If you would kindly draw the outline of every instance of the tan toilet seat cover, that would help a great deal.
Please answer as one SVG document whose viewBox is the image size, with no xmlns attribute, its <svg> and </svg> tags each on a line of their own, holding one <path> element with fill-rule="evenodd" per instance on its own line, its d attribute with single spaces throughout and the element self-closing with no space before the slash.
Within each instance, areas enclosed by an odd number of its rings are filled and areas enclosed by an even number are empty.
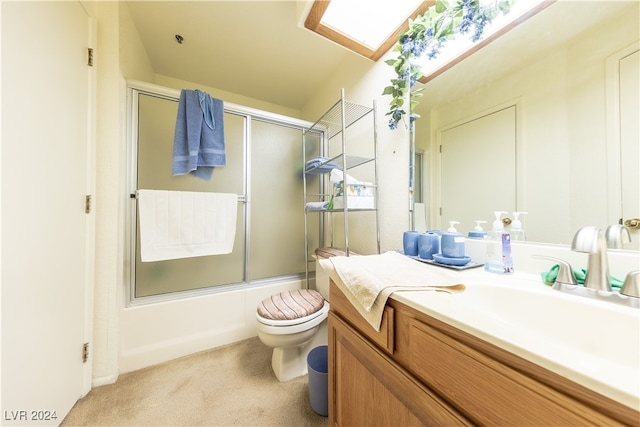
<svg viewBox="0 0 640 427">
<path fill-rule="evenodd" d="M 324 298 L 320 293 L 314 290 L 301 289 L 289 291 L 273 295 L 265 299 L 258 305 L 257 309 L 258 315 L 266 319 L 277 320 L 292 320 L 308 316 L 321 310 L 324 305 Z"/>
</svg>

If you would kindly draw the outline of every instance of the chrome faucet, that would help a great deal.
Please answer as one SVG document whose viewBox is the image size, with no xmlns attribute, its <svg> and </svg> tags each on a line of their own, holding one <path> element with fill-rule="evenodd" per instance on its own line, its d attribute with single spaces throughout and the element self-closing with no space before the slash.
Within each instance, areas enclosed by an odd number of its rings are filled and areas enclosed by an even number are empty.
<svg viewBox="0 0 640 427">
<path fill-rule="evenodd" d="M 621 224 L 615 224 L 608 226 L 605 233 L 606 243 L 608 248 L 613 249 L 622 249 L 624 243 L 628 243 L 631 242 L 631 236 L 628 228 Z"/>
<path fill-rule="evenodd" d="M 590 289 L 611 292 L 606 240 L 604 234 L 600 228 L 593 226 L 587 226 L 578 230 L 574 237 L 572 245 L 572 250 L 589 254 L 587 271 L 584 286 Z"/>
</svg>

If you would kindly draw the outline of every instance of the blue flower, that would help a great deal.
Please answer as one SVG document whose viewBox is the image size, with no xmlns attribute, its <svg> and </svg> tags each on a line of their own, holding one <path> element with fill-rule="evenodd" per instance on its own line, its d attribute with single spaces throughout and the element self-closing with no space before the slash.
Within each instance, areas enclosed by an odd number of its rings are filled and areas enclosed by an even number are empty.
<svg viewBox="0 0 640 427">
<path fill-rule="evenodd" d="M 474 18 L 475 31 L 472 37 L 472 42 L 476 42 L 481 39 L 484 32 L 485 27 L 489 22 L 489 18 L 487 15 L 486 10 L 481 9 L 480 13 L 477 14 Z"/>
<path fill-rule="evenodd" d="M 406 55 L 414 51 L 414 40 L 410 38 L 406 38 L 402 45 L 402 54 Z"/>
<path fill-rule="evenodd" d="M 421 39 L 417 40 L 407 37 L 402 43 L 402 55 L 412 55 L 415 57 L 420 57 L 426 49 L 427 45 L 427 41 Z"/>
<path fill-rule="evenodd" d="M 427 47 L 427 42 L 424 40 L 418 40 L 418 41 L 414 43 L 413 55 L 416 57 L 420 57 L 423 54 Z"/>
<path fill-rule="evenodd" d="M 464 15 L 462 20 L 458 28 L 458 32 L 461 34 L 467 34 L 471 26 L 472 21 L 466 17 L 468 15 Z"/>
<path fill-rule="evenodd" d="M 467 34 L 470 30 L 472 26 L 476 24 L 476 10 L 473 6 L 471 0 L 461 0 L 460 4 L 463 14 L 462 19 L 458 27 L 458 32 L 461 34 Z"/>
<path fill-rule="evenodd" d="M 409 77 L 409 87 L 413 87 L 417 81 L 418 77 L 417 71 L 416 71 L 415 67 L 411 66 L 413 67 L 407 68 L 398 76 L 401 80 L 405 80 Z"/>
<path fill-rule="evenodd" d="M 430 51 L 427 55 L 430 60 L 436 58 L 445 42 L 446 42 L 446 38 L 440 38 L 432 47 Z"/>
<path fill-rule="evenodd" d="M 418 58 L 426 54 L 429 60 L 436 58 L 449 37 L 455 33 L 464 34 L 471 34 L 471 41 L 476 42 L 482 38 L 486 27 L 496 14 L 503 13 L 514 0 L 496 0 L 493 6 L 484 6 L 480 4 L 480 0 L 453 0 L 443 2 L 445 7 L 443 11 L 433 14 L 433 9 L 414 21 L 410 21 L 409 30 L 400 35 L 395 50 L 401 52 L 398 60 L 387 60 L 387 64 L 394 67 L 398 77 L 392 80 L 393 86 L 385 88 L 384 94 L 391 94 L 393 98 L 389 126 L 392 130 L 397 128 L 399 123 L 405 116 L 406 112 L 397 106 L 403 103 L 402 97 L 406 96 L 407 89 L 411 92 L 421 74 L 419 69 L 411 62 L 412 58 Z M 411 101 L 409 111 L 411 124 L 418 118 L 411 111 L 415 103 Z M 451 26 L 450 22 L 457 22 L 456 28 Z"/>
</svg>

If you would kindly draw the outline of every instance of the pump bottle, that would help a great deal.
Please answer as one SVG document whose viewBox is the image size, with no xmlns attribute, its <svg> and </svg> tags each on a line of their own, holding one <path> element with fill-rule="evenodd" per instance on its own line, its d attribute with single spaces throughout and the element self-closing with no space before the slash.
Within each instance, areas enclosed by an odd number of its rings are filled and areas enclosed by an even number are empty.
<svg viewBox="0 0 640 427">
<path fill-rule="evenodd" d="M 485 239 L 487 236 L 487 232 L 483 230 L 482 226 L 480 225 L 485 223 L 488 221 L 477 220 L 475 221 L 476 225 L 472 231 L 469 231 L 468 236 L 470 238 L 481 239 Z"/>
<path fill-rule="evenodd" d="M 526 235 L 521 222 L 518 215 L 524 215 L 528 212 L 513 212 L 514 219 L 510 225 L 511 229 L 510 233 L 512 241 L 526 241 Z"/>
<path fill-rule="evenodd" d="M 495 220 L 493 223 L 491 232 L 488 233 L 486 258 L 484 268 L 486 271 L 498 274 L 512 274 L 514 271 L 512 259 L 509 233 L 505 232 L 500 216 L 507 212 L 498 211 L 494 212 Z"/>
</svg>

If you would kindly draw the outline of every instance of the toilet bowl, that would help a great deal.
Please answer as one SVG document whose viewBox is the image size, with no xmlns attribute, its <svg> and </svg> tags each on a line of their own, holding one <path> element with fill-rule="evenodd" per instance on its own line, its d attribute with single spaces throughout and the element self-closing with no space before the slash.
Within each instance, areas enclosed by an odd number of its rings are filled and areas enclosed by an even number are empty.
<svg viewBox="0 0 640 427">
<path fill-rule="evenodd" d="M 256 314 L 258 336 L 263 343 L 273 349 L 271 364 L 274 373 L 280 382 L 285 382 L 308 373 L 306 356 L 314 348 L 321 345 L 327 345 L 328 339 L 327 319 L 329 310 L 328 294 L 329 282 L 328 277 L 316 278 L 316 290 L 296 290 L 274 295 L 262 301 L 258 307 Z M 303 308 L 299 307 L 299 312 L 304 314 L 294 315 L 288 311 L 290 305 L 296 305 L 295 298 L 302 302 Z M 306 300 L 314 300 L 312 313 L 305 315 L 305 310 L 309 310 Z M 276 299 L 276 306 L 266 311 L 264 305 L 273 305 Z M 290 317 L 280 319 L 272 317 Z M 323 270 L 318 266 L 317 272 Z M 269 310 L 274 313 L 264 313 Z"/>
<path fill-rule="evenodd" d="M 325 301 L 323 307 L 317 312 L 307 316 L 292 320 L 276 320 L 265 318 L 256 313 L 258 338 L 266 345 L 273 348 L 271 364 L 274 373 L 280 382 L 285 382 L 307 373 L 306 357 L 311 349 L 323 343 L 321 330 L 324 330 L 324 344 L 326 344 L 327 338 L 326 320 L 328 316 L 329 303 Z"/>
</svg>

